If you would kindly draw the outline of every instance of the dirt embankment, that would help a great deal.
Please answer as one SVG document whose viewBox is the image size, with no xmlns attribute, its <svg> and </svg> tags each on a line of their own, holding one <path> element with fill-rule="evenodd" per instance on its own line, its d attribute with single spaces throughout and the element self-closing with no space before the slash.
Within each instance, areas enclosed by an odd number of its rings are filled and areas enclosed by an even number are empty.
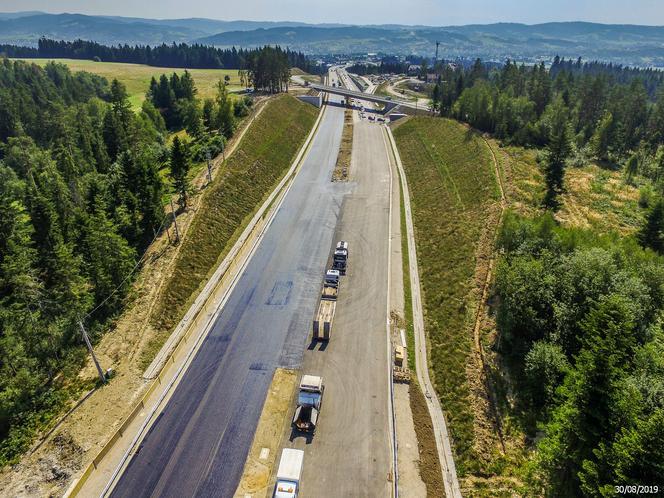
<svg viewBox="0 0 664 498">
<path fill-rule="evenodd" d="M 277 368 L 275 373 L 266 398 L 249 454 L 247 458 L 241 479 L 235 497 L 242 498 L 248 495 L 255 497 L 266 496 L 270 487 L 270 477 L 278 457 L 277 453 L 284 428 L 289 419 L 288 415 L 292 397 L 295 391 L 298 375 L 296 371 Z"/>
</svg>

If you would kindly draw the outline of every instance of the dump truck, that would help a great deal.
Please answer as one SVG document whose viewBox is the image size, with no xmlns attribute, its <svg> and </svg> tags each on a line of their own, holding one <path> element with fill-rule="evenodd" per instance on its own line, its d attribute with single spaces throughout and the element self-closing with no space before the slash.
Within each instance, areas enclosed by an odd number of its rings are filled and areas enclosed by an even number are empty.
<svg viewBox="0 0 664 498">
<path fill-rule="evenodd" d="M 340 270 L 330 269 L 325 272 L 322 294 L 321 298 L 316 316 L 313 322 L 313 339 L 318 340 L 329 341 L 336 305 L 340 280 Z"/>
<path fill-rule="evenodd" d="M 275 487 L 274 498 L 297 498 L 299 491 L 299 486 L 303 467 L 304 451 L 290 448 L 284 448 L 282 452 L 277 473 L 277 481 Z"/>
<path fill-rule="evenodd" d="M 345 241 L 339 241 L 336 246 L 333 258 L 333 268 L 339 271 L 341 275 L 345 275 L 347 267 L 348 254 L 348 243 Z"/>
<path fill-rule="evenodd" d="M 313 339 L 318 340 L 329 341 L 332 327 L 332 324 L 336 307 L 336 300 L 328 299 L 321 299 L 316 316 L 313 323 Z"/>
<path fill-rule="evenodd" d="M 311 375 L 304 375 L 301 380 L 298 397 L 297 405 L 292 422 L 293 427 L 302 432 L 314 432 L 316 427 L 321 407 L 324 390 L 324 386 L 322 377 Z"/>
</svg>

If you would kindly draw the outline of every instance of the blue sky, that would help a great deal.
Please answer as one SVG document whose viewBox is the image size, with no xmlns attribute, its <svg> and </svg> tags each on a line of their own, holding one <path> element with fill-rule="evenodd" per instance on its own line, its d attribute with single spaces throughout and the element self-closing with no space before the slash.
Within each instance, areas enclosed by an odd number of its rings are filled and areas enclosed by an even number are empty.
<svg viewBox="0 0 664 498">
<path fill-rule="evenodd" d="M 386 23 L 438 25 L 498 22 L 502 21 L 532 23 L 552 21 L 581 20 L 609 23 L 623 23 L 657 25 L 664 25 L 664 0 L 417 0 L 175 0 L 0 0 L 0 11 L 38 10 L 57 13 L 64 12 L 162 18 L 205 17 L 219 19 L 287 20 L 311 22 L 336 22 L 356 24 L 377 24 Z"/>
</svg>

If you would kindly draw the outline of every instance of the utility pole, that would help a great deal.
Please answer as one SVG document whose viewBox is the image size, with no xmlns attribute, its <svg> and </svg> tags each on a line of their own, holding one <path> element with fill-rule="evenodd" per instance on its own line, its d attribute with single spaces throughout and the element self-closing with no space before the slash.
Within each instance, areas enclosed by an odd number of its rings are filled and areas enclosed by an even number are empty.
<svg viewBox="0 0 664 498">
<path fill-rule="evenodd" d="M 172 198 L 171 196 L 170 203 L 173 219 L 175 231 L 175 243 L 179 242 L 180 239 L 178 226 L 177 223 L 176 214 Z"/>
<path fill-rule="evenodd" d="M 99 377 L 102 383 L 106 383 L 106 378 L 95 355 L 90 341 L 86 331 L 83 324 L 81 320 L 79 320 L 79 324 L 83 338 L 90 353 L 92 357 L 94 363 L 98 372 Z"/>
<path fill-rule="evenodd" d="M 207 165 L 208 173 L 208 183 L 211 183 L 212 179 L 211 174 L 211 157 L 209 149 L 206 152 Z"/>
<path fill-rule="evenodd" d="M 438 58 L 439 48 L 440 42 L 438 41 L 436 41 L 436 51 L 434 64 L 434 66 L 436 62 L 437 64 Z"/>
</svg>

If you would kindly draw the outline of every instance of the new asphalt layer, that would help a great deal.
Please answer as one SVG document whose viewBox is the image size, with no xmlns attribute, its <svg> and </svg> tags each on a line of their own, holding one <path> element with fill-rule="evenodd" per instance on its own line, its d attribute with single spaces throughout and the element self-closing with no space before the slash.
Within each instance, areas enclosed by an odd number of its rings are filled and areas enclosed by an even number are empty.
<svg viewBox="0 0 664 498">
<path fill-rule="evenodd" d="M 148 432 L 112 492 L 113 497 L 137 497 L 232 496 L 239 480 L 275 367 L 299 368 L 308 340 L 312 320 L 318 301 L 322 279 L 344 197 L 350 187 L 346 184 L 329 182 L 340 143 L 344 108 L 330 106 L 326 112 L 301 168 L 267 232 L 195 357 L 166 406 Z"/>
<path fill-rule="evenodd" d="M 345 196 L 335 238 L 349 241 L 349 263 L 347 273 L 342 279 L 331 337 L 328 345 L 312 345 L 305 354 L 301 374 L 321 375 L 325 383 L 325 392 L 318 425 L 314 435 L 303 434 L 289 428 L 284 437 L 284 446 L 305 450 L 301 496 L 328 498 L 368 497 L 384 498 L 392 496 L 393 468 L 390 458 L 389 393 L 387 320 L 388 260 L 390 170 L 382 125 L 365 121 L 355 121 L 350 187 L 353 191 Z"/>
</svg>

